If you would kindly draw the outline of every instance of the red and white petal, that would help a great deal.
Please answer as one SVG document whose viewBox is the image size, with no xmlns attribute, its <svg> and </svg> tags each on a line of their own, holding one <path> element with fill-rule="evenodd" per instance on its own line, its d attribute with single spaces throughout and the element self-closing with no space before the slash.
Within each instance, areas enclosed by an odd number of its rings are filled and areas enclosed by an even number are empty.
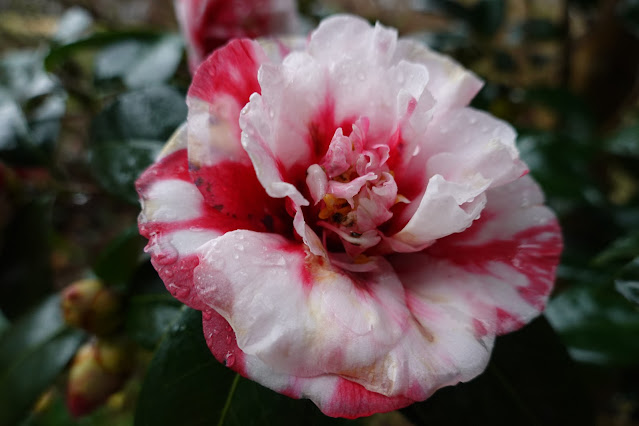
<svg viewBox="0 0 639 426">
<path fill-rule="evenodd" d="M 479 217 L 486 202 L 485 192 L 491 181 L 484 179 L 481 175 L 477 174 L 473 176 L 468 176 L 464 182 L 460 183 L 448 181 L 440 175 L 436 175 L 430 178 L 422 198 L 413 202 L 414 203 L 403 211 L 411 218 L 403 229 L 385 240 L 394 251 L 401 252 L 413 252 L 422 250 L 438 239 L 454 233 L 464 231 Z"/>
<path fill-rule="evenodd" d="M 326 374 L 347 374 L 372 364 L 382 354 L 388 352 L 403 335 L 409 314 L 404 302 L 403 288 L 392 270 L 382 258 L 376 272 L 353 275 L 330 266 L 324 257 L 308 255 L 303 245 L 292 243 L 277 235 L 256 233 L 247 231 L 233 231 L 201 247 L 200 263 L 195 272 L 196 288 L 202 300 L 228 320 L 237 335 L 238 346 L 247 354 L 255 355 L 277 372 L 305 377 Z"/>
<path fill-rule="evenodd" d="M 481 217 L 466 231 L 439 240 L 424 252 L 393 257 L 392 262 L 407 289 L 421 295 L 421 299 L 446 303 L 454 303 L 458 309 L 475 318 L 477 330 L 487 334 L 500 334 L 516 330 L 541 312 L 546 304 L 554 279 L 562 244 L 559 226 L 553 213 L 543 205 L 543 195 L 532 179 L 526 176 L 510 184 L 487 191 L 487 203 Z"/>
<path fill-rule="evenodd" d="M 207 344 L 217 360 L 245 377 L 255 380 L 265 386 L 290 397 L 311 399 L 325 415 L 336 417 L 355 418 L 402 408 L 414 402 L 414 400 L 403 396 L 390 397 L 367 390 L 361 385 L 335 375 L 322 375 L 314 377 L 301 377 L 277 372 L 254 355 L 248 355 L 241 351 L 237 345 L 235 333 L 226 320 L 215 311 L 203 311 L 203 329 Z"/>
<path fill-rule="evenodd" d="M 422 148 L 429 158 L 426 164 L 428 176 L 439 174 L 449 181 L 462 182 L 470 175 L 478 173 L 486 179 L 490 179 L 492 188 L 514 181 L 529 171 L 526 166 L 519 158 L 519 154 L 515 145 L 516 133 L 509 124 L 484 112 L 469 108 L 461 108 L 449 112 L 433 120 L 424 136 L 427 142 Z"/>
<path fill-rule="evenodd" d="M 429 80 L 426 88 L 434 96 L 436 103 L 432 112 L 437 115 L 451 109 L 467 106 L 484 84 L 477 76 L 448 57 L 435 52 L 416 40 L 402 39 L 398 42 L 395 54 L 395 61 L 404 60 L 425 65 L 429 74 Z"/>
<path fill-rule="evenodd" d="M 269 60 L 257 41 L 235 40 L 217 50 L 200 66 L 195 74 L 187 96 L 188 114 L 188 138 L 189 160 L 194 167 L 209 167 L 221 161 L 231 161 L 241 163 L 249 163 L 249 159 L 241 146 L 238 118 L 241 110 L 248 102 L 251 94 L 261 92 L 257 77 L 257 72 L 262 63 Z"/>
<path fill-rule="evenodd" d="M 385 260 L 377 259 L 377 270 L 354 274 L 330 266 L 323 258 L 308 255 L 301 245 L 293 244 L 276 235 L 236 230 L 200 247 L 200 262 L 194 271 L 195 288 L 207 307 L 219 313 L 230 324 L 237 338 L 237 348 L 212 348 L 219 358 L 226 353 L 234 354 L 235 363 L 241 350 L 242 374 L 287 395 L 310 398 L 328 415 L 352 417 L 398 408 L 427 397 L 438 388 L 471 379 L 481 372 L 487 363 L 494 336 L 480 335 L 474 327 L 474 318 L 458 310 L 454 302 L 449 305 L 425 304 L 413 292 L 405 293 L 395 272 Z M 354 404 L 349 394 L 362 396 L 362 402 Z"/>
</svg>

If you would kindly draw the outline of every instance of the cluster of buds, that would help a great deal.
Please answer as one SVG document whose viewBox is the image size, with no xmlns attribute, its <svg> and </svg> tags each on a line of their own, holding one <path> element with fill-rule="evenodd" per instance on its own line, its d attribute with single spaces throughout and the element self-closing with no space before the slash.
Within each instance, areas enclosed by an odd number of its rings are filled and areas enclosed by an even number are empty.
<svg viewBox="0 0 639 426">
<path fill-rule="evenodd" d="M 102 404 L 115 392 L 123 386 L 133 367 L 130 357 L 131 348 L 128 342 L 120 340 L 113 340 L 97 339 L 82 346 L 76 354 L 70 370 L 67 391 L 67 406 L 72 415 L 78 417 L 89 413 Z"/>
<path fill-rule="evenodd" d="M 84 279 L 72 283 L 62 293 L 61 307 L 65 321 L 69 325 L 83 329 L 94 335 L 90 342 L 82 346 L 75 355 L 70 370 L 67 389 L 67 405 L 71 414 L 77 417 L 88 414 L 101 405 L 114 393 L 124 385 L 133 368 L 131 353 L 133 348 L 129 342 L 116 336 L 118 327 L 121 323 L 121 298 L 112 288 L 104 285 L 99 279 Z"/>
<path fill-rule="evenodd" d="M 72 283 L 62 292 L 62 310 L 66 323 L 72 326 L 80 328 L 99 336 L 106 335 L 113 332 L 121 322 L 120 307 L 120 298 L 113 290 L 106 286 L 98 279 L 86 279 Z"/>
</svg>

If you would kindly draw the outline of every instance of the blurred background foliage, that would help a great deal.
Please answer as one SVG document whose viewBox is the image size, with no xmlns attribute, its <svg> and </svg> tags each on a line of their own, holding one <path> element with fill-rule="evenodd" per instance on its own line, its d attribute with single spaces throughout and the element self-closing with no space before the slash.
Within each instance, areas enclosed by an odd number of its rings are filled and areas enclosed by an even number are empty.
<svg viewBox="0 0 639 426">
<path fill-rule="evenodd" d="M 150 425 L 249 424 L 476 425 L 639 425 L 639 0 L 300 0 L 299 7 L 310 28 L 325 15 L 348 11 L 398 28 L 401 34 L 417 38 L 450 55 L 480 75 L 487 83 L 473 104 L 511 122 L 519 130 L 519 149 L 561 220 L 566 246 L 554 295 L 544 316 L 515 334 L 499 338 L 488 371 L 471 382 L 439 391 L 429 400 L 397 412 L 355 421 L 327 419 L 308 401 L 293 401 L 234 375 L 215 361 L 204 344 L 199 313 L 180 306 L 165 290 L 142 250 L 145 243 L 134 226 L 138 209 L 133 183 L 187 114 L 184 98 L 190 79 L 170 0 L 0 0 L 0 425 Z"/>
</svg>

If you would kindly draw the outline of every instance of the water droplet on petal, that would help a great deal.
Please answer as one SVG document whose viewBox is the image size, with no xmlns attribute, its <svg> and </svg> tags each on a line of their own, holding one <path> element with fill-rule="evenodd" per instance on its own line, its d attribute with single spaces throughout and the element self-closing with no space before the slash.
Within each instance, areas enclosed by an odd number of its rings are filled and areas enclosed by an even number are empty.
<svg viewBox="0 0 639 426">
<path fill-rule="evenodd" d="M 358 80 L 363 81 L 365 80 L 365 76 L 364 73 L 360 72 L 356 74 L 358 75 L 357 76 Z"/>
<path fill-rule="evenodd" d="M 203 311 L 202 313 L 203 319 L 207 321 L 211 320 L 212 316 L 213 316 L 211 311 Z"/>
<path fill-rule="evenodd" d="M 235 356 L 230 352 L 228 352 L 225 357 L 225 365 L 228 367 L 230 367 L 234 365 L 235 360 Z"/>
<path fill-rule="evenodd" d="M 232 342 L 232 337 L 231 335 L 227 335 L 226 338 L 226 343 L 229 344 Z"/>
<path fill-rule="evenodd" d="M 469 121 L 471 123 L 469 124 L 473 124 L 477 123 L 477 118 L 475 117 L 471 117 Z"/>
</svg>

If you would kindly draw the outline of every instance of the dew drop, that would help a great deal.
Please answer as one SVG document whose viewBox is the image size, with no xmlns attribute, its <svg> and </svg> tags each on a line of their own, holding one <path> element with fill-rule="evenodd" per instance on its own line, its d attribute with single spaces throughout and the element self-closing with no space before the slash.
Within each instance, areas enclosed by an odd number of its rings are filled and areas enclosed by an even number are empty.
<svg viewBox="0 0 639 426">
<path fill-rule="evenodd" d="M 477 118 L 475 117 L 471 117 L 469 120 L 470 124 L 476 124 L 477 122 Z"/>
<path fill-rule="evenodd" d="M 226 342 L 227 344 L 231 344 L 232 340 L 232 339 L 231 335 L 227 335 L 226 338 Z"/>
<path fill-rule="evenodd" d="M 228 352 L 225 357 L 225 365 L 228 367 L 230 367 L 234 365 L 235 360 L 235 356 L 230 352 Z"/>
<path fill-rule="evenodd" d="M 203 311 L 202 314 L 204 320 L 208 321 L 212 319 L 212 312 L 210 311 Z"/>
<path fill-rule="evenodd" d="M 188 297 L 191 291 L 192 290 L 188 287 L 177 287 L 175 293 L 175 297 L 179 299 L 184 299 Z"/>
<path fill-rule="evenodd" d="M 358 73 L 357 74 L 357 79 L 361 81 L 364 81 L 365 80 L 365 76 L 364 73 L 360 72 Z"/>
</svg>

